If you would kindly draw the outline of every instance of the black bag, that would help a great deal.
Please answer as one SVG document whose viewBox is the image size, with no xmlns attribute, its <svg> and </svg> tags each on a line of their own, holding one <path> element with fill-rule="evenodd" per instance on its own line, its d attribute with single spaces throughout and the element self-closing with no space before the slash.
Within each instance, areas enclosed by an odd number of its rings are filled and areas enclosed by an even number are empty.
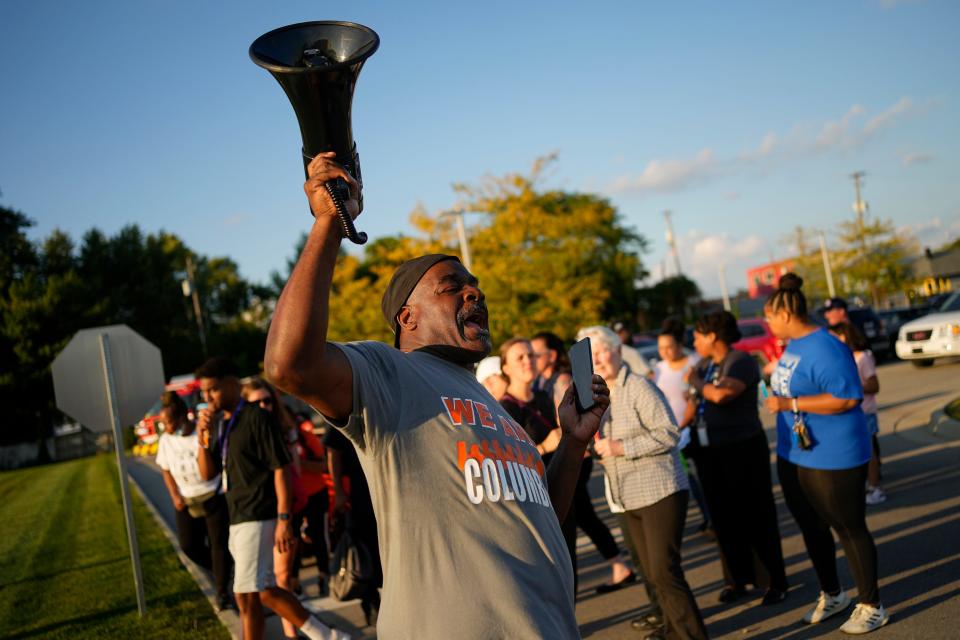
<svg viewBox="0 0 960 640">
<path fill-rule="evenodd" d="M 373 563 L 371 555 L 368 549 L 348 526 L 343 532 L 335 548 L 330 562 L 329 583 L 331 595 L 338 600 L 343 601 L 363 598 L 376 589 L 373 579 Z"/>
</svg>

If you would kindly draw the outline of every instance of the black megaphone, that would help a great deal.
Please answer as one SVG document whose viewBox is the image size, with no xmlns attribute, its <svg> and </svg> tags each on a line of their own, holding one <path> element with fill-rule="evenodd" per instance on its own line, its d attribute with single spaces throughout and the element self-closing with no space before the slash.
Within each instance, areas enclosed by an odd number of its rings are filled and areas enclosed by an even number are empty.
<svg viewBox="0 0 960 640">
<path fill-rule="evenodd" d="M 363 188 L 359 159 L 353 138 L 351 122 L 352 97 L 358 76 L 364 63 L 379 47 L 379 37 L 371 28 L 350 22 L 316 21 L 285 26 L 260 36 L 250 45 L 249 54 L 254 63 L 268 70 L 279 83 L 293 106 L 301 129 L 304 169 L 319 152 L 336 151 L 336 158 Z M 357 231 L 343 203 L 350 195 L 345 181 L 338 179 L 325 184 L 335 204 L 344 233 L 353 243 L 362 244 L 367 241 L 367 234 Z M 362 190 L 359 202 L 362 211 Z"/>
</svg>

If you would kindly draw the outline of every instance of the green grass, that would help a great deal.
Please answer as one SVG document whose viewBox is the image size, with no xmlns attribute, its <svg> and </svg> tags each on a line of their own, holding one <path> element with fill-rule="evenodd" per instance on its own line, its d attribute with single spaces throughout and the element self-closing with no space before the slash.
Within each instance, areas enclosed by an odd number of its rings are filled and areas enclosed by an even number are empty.
<svg viewBox="0 0 960 640">
<path fill-rule="evenodd" d="M 960 397 L 947 404 L 944 410 L 947 415 L 956 420 L 960 420 Z"/>
<path fill-rule="evenodd" d="M 100 455 L 90 458 L 22 470 L 0 473 L 0 638 L 230 638 L 135 491 L 133 497 L 148 612 L 143 620 L 139 620 L 116 465 L 113 455 Z"/>
</svg>

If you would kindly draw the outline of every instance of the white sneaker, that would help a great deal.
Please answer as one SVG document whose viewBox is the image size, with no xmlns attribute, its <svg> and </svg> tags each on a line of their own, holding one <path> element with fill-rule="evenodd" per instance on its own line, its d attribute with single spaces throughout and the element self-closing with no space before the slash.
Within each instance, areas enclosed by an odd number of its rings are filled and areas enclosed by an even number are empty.
<svg viewBox="0 0 960 640">
<path fill-rule="evenodd" d="M 864 634 L 877 629 L 885 625 L 889 620 L 889 616 L 881 604 L 879 604 L 875 607 L 867 604 L 857 604 L 849 619 L 840 628 L 841 631 L 850 634 Z"/>
<path fill-rule="evenodd" d="M 815 606 L 803 616 L 802 621 L 807 624 L 816 624 L 843 611 L 849 607 L 851 599 L 842 589 L 838 595 L 833 596 L 821 591 L 817 602 Z"/>
<path fill-rule="evenodd" d="M 887 498 L 885 492 L 879 487 L 871 487 L 866 494 L 866 504 L 873 506 L 883 503 Z"/>
</svg>

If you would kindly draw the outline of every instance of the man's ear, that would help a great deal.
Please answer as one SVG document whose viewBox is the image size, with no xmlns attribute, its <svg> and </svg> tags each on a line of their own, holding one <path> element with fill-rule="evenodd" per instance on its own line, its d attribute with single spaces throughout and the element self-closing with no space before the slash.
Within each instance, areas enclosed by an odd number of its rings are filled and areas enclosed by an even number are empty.
<svg viewBox="0 0 960 640">
<path fill-rule="evenodd" d="M 401 329 L 407 331 L 411 331 L 415 330 L 417 326 L 416 317 L 416 313 L 413 307 L 406 305 L 408 306 L 403 306 L 397 316 L 397 321 Z"/>
</svg>

